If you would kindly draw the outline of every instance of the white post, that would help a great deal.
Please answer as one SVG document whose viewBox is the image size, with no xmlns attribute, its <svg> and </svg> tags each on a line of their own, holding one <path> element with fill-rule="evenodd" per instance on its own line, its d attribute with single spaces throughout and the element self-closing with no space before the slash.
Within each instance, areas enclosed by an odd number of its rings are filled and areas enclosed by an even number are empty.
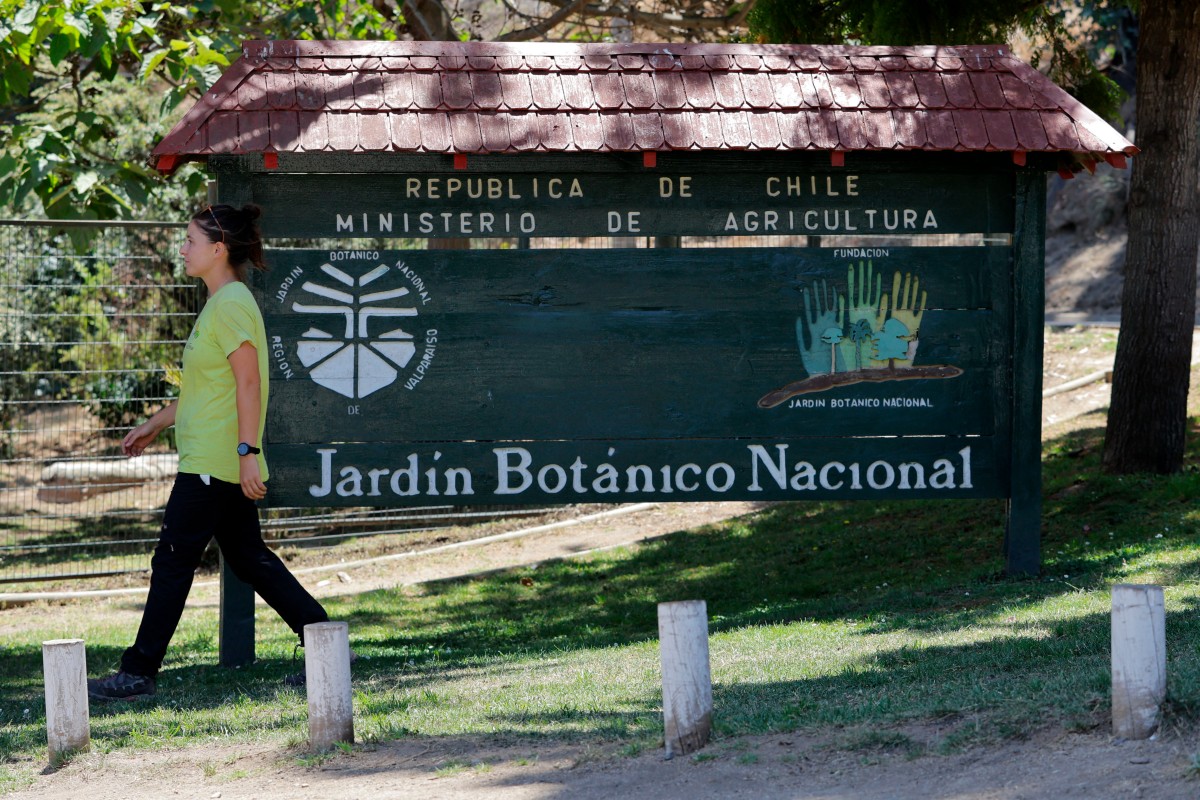
<svg viewBox="0 0 1200 800">
<path fill-rule="evenodd" d="M 310 745 L 314 750 L 325 750 L 337 742 L 353 743 L 354 739 L 348 624 L 344 622 L 322 622 L 304 626 L 306 683 L 308 700 Z"/>
<path fill-rule="evenodd" d="M 47 731 L 50 763 L 53 767 L 61 756 L 87 749 L 90 743 L 90 722 L 87 690 L 85 645 L 82 639 L 43 641 L 43 658 Z"/>
<path fill-rule="evenodd" d="M 709 654 L 706 603 L 702 600 L 659 603 L 658 612 L 662 674 L 666 758 L 692 753 L 708 743 L 711 728 L 713 706 Z"/>
<path fill-rule="evenodd" d="M 1166 697 L 1166 652 L 1164 592 L 1160 586 L 1120 584 L 1112 587 L 1111 633 L 1112 639 L 1112 715 L 1114 736 L 1128 739 L 1146 739 L 1158 728 L 1160 708 Z"/>
</svg>

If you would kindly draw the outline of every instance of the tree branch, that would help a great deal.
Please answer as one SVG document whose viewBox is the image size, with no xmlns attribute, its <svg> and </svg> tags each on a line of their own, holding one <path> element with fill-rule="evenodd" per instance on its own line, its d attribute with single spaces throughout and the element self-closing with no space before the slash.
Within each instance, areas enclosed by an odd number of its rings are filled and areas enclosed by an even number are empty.
<svg viewBox="0 0 1200 800">
<path fill-rule="evenodd" d="M 419 32 L 425 41 L 457 41 L 459 37 L 453 23 L 453 17 L 445 7 L 441 0 L 403 0 L 406 20 L 410 14 L 418 24 Z M 438 19 L 432 19 L 435 14 Z M 425 6 L 424 10 L 418 6 Z"/>
<path fill-rule="evenodd" d="M 587 4 L 588 0 L 573 0 L 568 4 L 561 8 L 549 17 L 536 24 L 520 30 L 510 32 L 497 37 L 496 41 L 527 41 L 544 36 L 549 31 L 575 14 Z"/>
<path fill-rule="evenodd" d="M 405 0 L 406 13 L 406 17 L 411 13 L 411 18 L 415 21 L 421 33 L 424 40 L 429 41 L 434 39 L 433 32 L 428 22 L 417 8 L 414 0 Z"/>
<path fill-rule="evenodd" d="M 735 11 L 721 16 L 714 16 L 676 11 L 653 13 L 607 3 L 603 4 L 584 0 L 542 0 L 558 9 L 554 14 L 529 28 L 504 34 L 499 40 L 520 41 L 543 36 L 555 27 L 573 17 L 602 19 L 623 18 L 634 24 L 662 34 L 693 33 L 704 31 L 726 30 L 741 27 L 757 0 L 748 0 Z M 526 19 L 534 19 L 529 15 L 515 12 Z M 506 6 L 515 11 L 507 1 Z M 588 25 L 581 19 L 580 24 Z"/>
</svg>

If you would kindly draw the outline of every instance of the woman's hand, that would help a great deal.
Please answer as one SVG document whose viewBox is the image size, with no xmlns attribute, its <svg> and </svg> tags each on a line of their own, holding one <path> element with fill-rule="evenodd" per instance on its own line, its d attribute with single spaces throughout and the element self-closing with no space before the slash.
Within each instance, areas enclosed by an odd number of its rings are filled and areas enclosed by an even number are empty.
<svg viewBox="0 0 1200 800">
<path fill-rule="evenodd" d="M 122 453 L 129 457 L 140 456 L 144 451 L 164 429 L 174 424 L 177 406 L 177 401 L 173 401 L 165 407 L 152 416 L 145 422 L 131 430 L 124 438 L 122 442 Z"/>
<path fill-rule="evenodd" d="M 253 455 L 239 456 L 240 483 L 244 495 L 249 499 L 257 501 L 263 499 L 267 492 L 266 485 L 262 480 L 257 457 Z"/>
<path fill-rule="evenodd" d="M 158 435 L 160 431 L 150 420 L 132 429 L 124 438 L 122 442 L 122 453 L 129 457 L 136 457 L 141 455 L 147 446 L 151 444 Z"/>
</svg>

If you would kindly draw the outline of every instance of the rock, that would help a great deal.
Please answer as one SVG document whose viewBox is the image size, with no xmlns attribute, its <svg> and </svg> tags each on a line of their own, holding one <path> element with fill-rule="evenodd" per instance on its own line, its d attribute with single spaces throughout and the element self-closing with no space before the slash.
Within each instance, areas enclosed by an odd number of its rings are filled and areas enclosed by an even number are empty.
<svg viewBox="0 0 1200 800">
<path fill-rule="evenodd" d="M 37 497 L 40 501 L 58 503 L 76 503 L 96 494 L 122 490 L 138 484 L 170 479 L 178 472 L 178 456 L 174 454 L 157 454 L 130 458 L 121 456 L 108 459 L 94 459 L 52 462 L 42 470 Z"/>
</svg>

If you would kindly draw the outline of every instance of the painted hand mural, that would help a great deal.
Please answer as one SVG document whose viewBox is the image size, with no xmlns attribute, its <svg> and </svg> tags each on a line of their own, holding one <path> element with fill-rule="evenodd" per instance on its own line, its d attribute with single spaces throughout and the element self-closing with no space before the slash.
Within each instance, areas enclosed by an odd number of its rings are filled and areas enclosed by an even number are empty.
<svg viewBox="0 0 1200 800">
<path fill-rule="evenodd" d="M 796 338 L 807 377 L 765 394 L 758 402 L 760 408 L 772 408 L 799 394 L 818 392 L 862 382 L 953 378 L 962 374 L 962 368 L 951 365 L 915 365 L 921 326 L 927 307 L 927 292 L 921 290 L 918 276 L 912 272 L 895 271 L 890 293 L 883 293 L 882 272 L 876 272 L 870 260 L 847 267 L 847 291 L 844 296 L 824 280 L 813 282 L 812 287 L 803 289 L 804 315 L 796 319 Z"/>
<path fill-rule="evenodd" d="M 841 328 L 843 324 L 845 298 L 835 290 L 829 289 L 827 281 L 813 281 L 811 290 L 807 288 L 802 291 L 804 303 L 804 315 L 796 319 L 796 334 L 803 364 L 809 374 L 842 372 L 845 366 L 836 347 L 841 338 Z"/>
<path fill-rule="evenodd" d="M 887 366 L 895 369 L 894 360 L 907 360 L 911 367 L 916 355 L 921 320 L 924 314 L 927 300 L 927 292 L 920 292 L 918 301 L 919 278 L 911 273 L 905 273 L 901 283 L 901 273 L 896 271 L 893 277 L 891 297 L 892 309 L 888 309 L 889 295 L 884 294 L 877 319 L 877 330 L 882 333 L 887 322 L 892 321 L 904 326 L 906 332 L 901 335 L 905 341 L 905 353 L 896 356 L 878 354 L 874 357 L 879 361 L 874 366 Z M 900 330 L 893 325 L 892 332 Z M 890 348 L 888 352 L 894 352 L 894 348 Z"/>
<path fill-rule="evenodd" d="M 870 356 L 870 342 L 882 292 L 882 274 L 875 274 L 872 261 L 859 261 L 857 267 L 857 282 L 855 266 L 851 264 L 848 269 L 847 315 L 848 331 L 839 347 L 844 363 L 856 370 L 862 370 Z"/>
</svg>

